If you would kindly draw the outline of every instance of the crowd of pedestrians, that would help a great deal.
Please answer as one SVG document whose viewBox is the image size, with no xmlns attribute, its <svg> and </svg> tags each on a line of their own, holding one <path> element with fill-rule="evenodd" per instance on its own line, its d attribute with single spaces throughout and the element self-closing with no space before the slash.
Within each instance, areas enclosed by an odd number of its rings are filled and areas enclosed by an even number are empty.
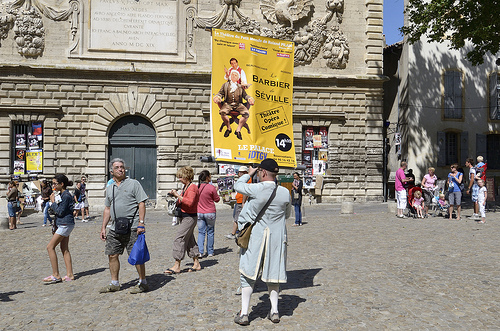
<svg viewBox="0 0 500 331">
<path fill-rule="evenodd" d="M 408 216 L 414 211 L 416 217 L 427 217 L 431 206 L 442 209 L 447 209 L 447 218 L 452 220 L 454 215 L 457 220 L 462 220 L 462 201 L 464 193 L 469 194 L 474 205 L 474 212 L 469 218 L 477 221 L 480 223 L 485 223 L 485 211 L 487 195 L 486 185 L 486 173 L 487 165 L 482 156 L 478 156 L 476 166 L 472 158 L 468 158 L 465 163 L 465 167 L 469 170 L 466 177 L 465 172 L 457 163 L 451 165 L 444 187 L 438 187 L 438 178 L 435 174 L 435 168 L 429 166 L 428 172 L 422 179 L 420 185 L 416 185 L 412 169 L 406 171 L 407 165 L 406 161 L 400 161 L 400 168 L 396 171 L 395 180 L 395 190 L 397 206 L 397 217 L 402 218 L 408 218 L 403 211 L 408 210 Z"/>
<path fill-rule="evenodd" d="M 233 216 L 234 226 L 229 237 L 234 240 L 247 223 L 254 223 L 247 248 L 240 248 L 241 310 L 234 319 L 235 324 L 249 325 L 248 316 L 251 296 L 256 282 L 259 277 L 267 284 L 271 306 L 268 317 L 274 324 L 279 322 L 278 302 L 279 286 L 287 281 L 286 272 L 286 218 L 290 217 L 291 205 L 295 207 L 295 225 L 302 225 L 301 213 L 302 185 L 299 174 L 295 173 L 291 191 L 277 183 L 278 165 L 274 159 L 266 159 L 255 167 L 240 166 L 239 177 L 234 186 L 236 193 L 236 203 Z M 182 185 L 182 190 L 173 190 L 169 193 L 177 199 L 177 232 L 172 245 L 173 264 L 163 272 L 169 275 L 202 270 L 199 258 L 215 256 L 214 237 L 216 218 L 216 204 L 220 199 L 209 171 L 203 170 L 198 175 L 198 184 L 193 183 L 194 170 L 187 166 L 178 170 L 177 177 Z M 111 293 L 121 290 L 119 275 L 120 267 L 120 257 L 126 249 L 129 256 L 138 238 L 146 231 L 146 210 L 145 203 L 148 198 L 139 181 L 126 177 L 126 165 L 124 160 L 116 158 L 110 161 L 109 170 L 112 178 L 106 185 L 102 226 L 99 235 L 104 244 L 110 271 L 110 283 L 99 289 L 99 293 Z M 52 268 L 52 274 L 42 279 L 45 284 L 75 281 L 69 245 L 69 238 L 75 226 L 75 221 L 80 215 L 83 222 L 88 220 L 88 201 L 86 193 L 86 177 L 82 176 L 72 190 L 73 182 L 63 174 L 58 174 L 50 181 L 44 179 L 41 183 L 41 196 L 44 219 L 42 226 L 51 226 L 53 235 L 46 247 Z M 18 184 L 13 181 L 9 183 L 7 196 L 10 228 L 15 229 L 19 197 Z M 149 291 L 144 263 L 135 265 L 140 280 L 129 292 L 133 294 Z M 60 247 L 66 270 L 66 276 L 60 275 L 56 247 Z M 186 255 L 194 260 L 191 267 L 183 269 L 181 264 Z M 198 236 L 196 241 L 194 231 L 198 225 Z"/>
</svg>

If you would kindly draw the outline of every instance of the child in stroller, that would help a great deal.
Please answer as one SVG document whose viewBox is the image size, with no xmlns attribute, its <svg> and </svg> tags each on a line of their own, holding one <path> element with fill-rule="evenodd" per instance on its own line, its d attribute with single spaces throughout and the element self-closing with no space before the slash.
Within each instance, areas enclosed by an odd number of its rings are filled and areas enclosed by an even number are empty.
<svg viewBox="0 0 500 331">
<path fill-rule="evenodd" d="M 421 204 L 420 202 L 420 207 L 423 207 L 424 205 L 422 197 L 422 191 L 420 187 L 416 186 L 411 188 L 408 191 L 408 204 L 407 202 L 408 215 L 406 216 L 416 218 L 421 214 L 421 210 L 419 215 L 417 209 L 414 203 L 415 193 L 419 191 L 419 199 L 422 199 Z"/>
<path fill-rule="evenodd" d="M 446 216 L 448 212 L 449 205 L 446 200 L 445 198 L 445 194 L 443 193 L 438 193 L 440 194 L 434 196 L 434 199 L 436 203 L 434 212 L 433 216 Z"/>
</svg>

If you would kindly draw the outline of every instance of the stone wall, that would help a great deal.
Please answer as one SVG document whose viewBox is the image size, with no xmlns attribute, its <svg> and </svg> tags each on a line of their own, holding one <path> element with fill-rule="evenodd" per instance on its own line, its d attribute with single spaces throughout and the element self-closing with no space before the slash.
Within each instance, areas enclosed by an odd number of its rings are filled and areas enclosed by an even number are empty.
<svg viewBox="0 0 500 331">
<path fill-rule="evenodd" d="M 158 198 L 177 185 L 175 175 L 178 168 L 190 164 L 197 171 L 204 167 L 216 172 L 215 164 L 201 164 L 198 156 L 210 154 L 210 51 L 210 32 L 199 28 L 194 28 L 196 59 L 183 62 L 167 61 L 160 63 L 115 59 L 105 60 L 68 57 L 68 46 L 72 41 L 68 21 L 58 22 L 44 18 L 46 30 L 46 47 L 43 56 L 35 58 L 23 57 L 16 53 L 17 48 L 10 38 L 2 41 L 0 52 L 2 63 L 0 68 L 0 180 L 4 186 L 10 177 L 10 150 L 12 121 L 44 121 L 44 169 L 42 177 L 49 177 L 57 173 L 65 173 L 74 180 L 82 174 L 89 175 L 90 204 L 97 209 L 102 208 L 102 199 L 107 173 L 108 136 L 111 125 L 124 115 L 140 115 L 150 120 L 157 133 L 157 188 Z M 382 0 L 372 1 L 355 1 L 346 3 L 341 28 L 349 41 L 350 52 L 349 61 L 344 69 L 327 68 L 326 61 L 320 55 L 309 64 L 295 67 L 294 96 L 294 135 L 298 160 L 301 160 L 303 126 L 327 126 L 329 130 L 329 168 L 323 186 L 321 201 L 369 201 L 382 199 L 382 8 Z M 253 17 L 260 17 L 257 0 L 241 3 L 240 10 Z M 198 14 L 208 16 L 213 7 L 203 3 L 190 2 L 198 7 Z M 324 2 L 315 1 L 315 15 L 324 15 Z M 304 29 L 304 24 L 297 24 L 296 29 Z"/>
</svg>

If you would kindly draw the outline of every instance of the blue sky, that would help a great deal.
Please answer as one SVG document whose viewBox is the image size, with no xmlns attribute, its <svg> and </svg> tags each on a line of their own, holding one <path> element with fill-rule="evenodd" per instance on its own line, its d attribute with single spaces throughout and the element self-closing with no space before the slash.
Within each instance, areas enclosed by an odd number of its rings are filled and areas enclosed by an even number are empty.
<svg viewBox="0 0 500 331">
<path fill-rule="evenodd" d="M 404 23 L 403 15 L 404 5 L 404 0 L 384 0 L 384 9 L 383 17 L 384 23 L 383 30 L 386 37 L 386 44 L 390 45 L 402 40 L 403 38 L 398 30 L 398 28 L 402 27 Z"/>
</svg>

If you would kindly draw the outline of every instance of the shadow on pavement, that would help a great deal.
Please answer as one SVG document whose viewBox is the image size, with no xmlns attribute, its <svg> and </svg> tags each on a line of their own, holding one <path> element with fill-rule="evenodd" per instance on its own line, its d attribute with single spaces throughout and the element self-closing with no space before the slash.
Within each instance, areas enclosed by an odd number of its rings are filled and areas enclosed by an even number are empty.
<svg viewBox="0 0 500 331">
<path fill-rule="evenodd" d="M 220 255 L 233 252 L 233 249 L 228 247 L 222 247 L 224 248 L 220 248 L 214 249 L 214 255 Z"/>
<path fill-rule="evenodd" d="M 81 272 L 75 274 L 75 279 L 91 275 L 93 275 L 104 271 L 108 268 L 97 268 L 95 269 L 89 270 Z"/>
<path fill-rule="evenodd" d="M 292 316 L 294 311 L 298 306 L 301 303 L 305 302 L 307 300 L 296 295 L 281 294 L 278 303 L 278 309 L 280 316 Z M 268 294 L 263 294 L 259 299 L 261 300 L 257 305 L 253 306 L 251 311 L 249 315 L 249 320 L 251 321 L 257 318 L 267 318 L 269 312 L 271 308 Z"/>
<path fill-rule="evenodd" d="M 9 292 L 0 293 L 0 302 L 3 302 L 14 301 L 10 296 L 21 293 L 24 293 L 24 291 L 13 291 Z"/>
<path fill-rule="evenodd" d="M 297 289 L 318 286 L 322 285 L 314 285 L 314 278 L 321 270 L 321 268 L 316 268 L 314 269 L 307 269 L 295 270 L 287 271 L 287 283 L 283 284 L 280 284 L 280 290 Z M 256 282 L 253 293 L 263 292 L 267 292 L 267 285 L 259 279 Z"/>
</svg>

